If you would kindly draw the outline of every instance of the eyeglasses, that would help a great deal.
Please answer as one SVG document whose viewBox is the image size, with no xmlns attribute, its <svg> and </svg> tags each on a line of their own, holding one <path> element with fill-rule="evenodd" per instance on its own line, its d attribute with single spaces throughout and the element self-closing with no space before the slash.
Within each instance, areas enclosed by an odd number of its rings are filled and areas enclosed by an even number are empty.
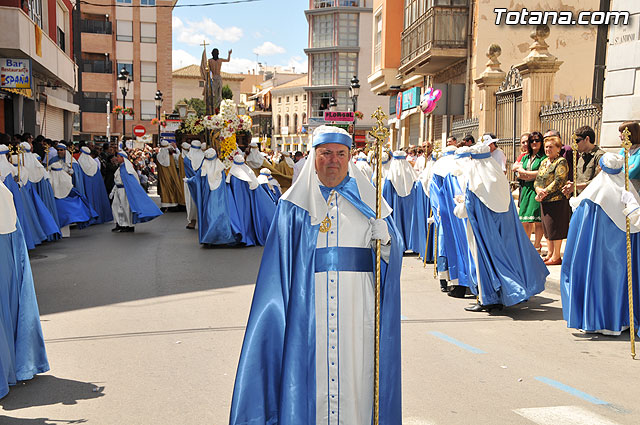
<svg viewBox="0 0 640 425">
<path fill-rule="evenodd" d="M 532 143 L 539 143 L 542 141 L 539 139 L 533 139 L 529 142 Z"/>
</svg>

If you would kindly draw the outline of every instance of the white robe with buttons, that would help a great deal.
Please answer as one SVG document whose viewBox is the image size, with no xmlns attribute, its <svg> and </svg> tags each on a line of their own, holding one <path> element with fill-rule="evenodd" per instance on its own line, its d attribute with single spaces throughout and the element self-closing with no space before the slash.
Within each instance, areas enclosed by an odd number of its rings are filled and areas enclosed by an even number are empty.
<svg viewBox="0 0 640 425">
<path fill-rule="evenodd" d="M 373 272 L 340 272 L 330 271 L 315 274 L 316 344 L 316 424 L 337 425 L 370 425 L 373 405 L 373 363 L 375 318 L 375 302 Z M 371 248 L 372 229 L 368 219 L 341 195 L 331 192 L 328 215 L 332 223 L 330 230 L 326 233 L 319 232 L 317 248 L 338 247 Z"/>
</svg>

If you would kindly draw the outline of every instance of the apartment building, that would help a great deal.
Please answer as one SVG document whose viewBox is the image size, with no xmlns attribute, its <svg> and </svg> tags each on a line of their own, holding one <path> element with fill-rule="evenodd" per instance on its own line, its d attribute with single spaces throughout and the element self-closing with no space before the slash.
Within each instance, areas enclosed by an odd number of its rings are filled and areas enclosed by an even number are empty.
<svg viewBox="0 0 640 425">
<path fill-rule="evenodd" d="M 350 94 L 351 79 L 356 76 L 361 87 L 357 101 L 356 109 L 362 111 L 365 118 L 355 124 L 355 140 L 358 145 L 365 145 L 366 132 L 374 125 L 371 116 L 378 106 L 386 107 L 388 99 L 377 96 L 372 91 L 366 78 L 371 72 L 372 50 L 372 24 L 373 0 L 309 0 L 309 9 L 305 11 L 309 26 L 309 46 L 305 51 L 308 57 L 309 69 L 309 81 L 305 89 L 308 94 L 308 102 L 307 111 L 311 128 L 322 123 L 324 111 L 329 109 L 331 97 L 337 101 L 336 111 L 353 111 L 353 103 Z"/>
<path fill-rule="evenodd" d="M 531 125 L 536 119 L 521 125 L 520 121 L 502 122 L 503 117 L 495 115 L 496 92 L 502 83 L 505 94 L 508 88 L 521 92 L 522 75 L 531 75 L 526 62 L 544 56 L 549 65 L 548 85 L 554 83 L 544 97 L 546 102 L 559 102 L 593 96 L 597 77 L 595 57 L 596 53 L 597 26 L 573 26 L 549 25 L 551 31 L 536 35 L 536 25 L 506 25 L 504 21 L 496 25 L 495 8 L 514 9 L 513 2 L 508 0 L 483 1 L 475 0 L 373 0 L 373 58 L 368 80 L 376 94 L 392 96 L 389 106 L 391 135 L 394 146 L 408 146 L 427 141 L 442 140 L 455 129 L 456 123 L 465 119 L 480 120 L 481 131 L 503 132 L 505 140 L 522 131 L 540 130 L 540 125 Z M 427 87 L 446 89 L 446 96 L 434 113 L 425 118 L 419 109 L 419 98 Z M 599 0 L 549 0 L 545 5 L 545 10 L 598 10 Z M 479 78 L 490 64 L 494 68 L 492 76 L 501 75 L 497 85 L 485 96 L 486 81 Z M 514 110 L 521 111 L 521 96 L 516 93 L 512 102 L 504 112 L 514 117 Z M 528 115 L 540 114 L 541 98 L 523 107 Z M 487 64 L 488 50 L 492 45 L 494 53 Z M 494 114 L 487 119 L 487 111 Z M 410 96 L 409 102 L 401 98 Z"/>
<path fill-rule="evenodd" d="M 308 98 L 305 88 L 308 82 L 308 78 L 306 74 L 299 78 L 275 87 L 271 91 L 272 113 L 272 120 L 271 127 L 273 130 L 272 145 L 272 149 L 276 148 L 282 151 L 306 151 L 308 142 L 308 134 L 306 129 L 308 104 L 307 100 Z"/>
<path fill-rule="evenodd" d="M 79 70 L 79 88 L 76 100 L 80 107 L 80 135 L 82 139 L 103 138 L 109 130 L 111 136 L 121 137 L 123 133 L 123 118 L 121 114 L 110 114 L 106 107 L 108 101 L 112 110 L 116 105 L 133 109 L 133 115 L 124 115 L 125 136 L 133 137 L 132 130 L 135 125 L 143 125 L 151 135 L 157 131 L 156 126 L 151 126 L 150 120 L 157 116 L 155 100 L 157 90 L 163 94 L 161 110 L 169 112 L 173 109 L 172 86 L 172 10 L 177 0 L 93 0 L 90 4 L 77 2 L 76 9 L 78 32 L 76 54 Z M 123 68 L 128 72 L 129 85 L 125 99 L 117 81 L 119 74 Z"/>
<path fill-rule="evenodd" d="M 73 4 L 68 0 L 0 0 L 0 27 L 2 31 L 0 38 L 0 59 L 4 74 L 10 73 L 23 82 L 17 85 L 13 83 L 16 79 L 4 78 L 0 87 L 0 132 L 11 134 L 31 133 L 36 136 L 41 134 L 54 140 L 68 140 L 72 137 L 74 117 L 80 108 L 73 101 L 73 95 L 77 88 L 76 65 L 73 58 L 74 38 L 74 26 L 72 20 Z"/>
</svg>

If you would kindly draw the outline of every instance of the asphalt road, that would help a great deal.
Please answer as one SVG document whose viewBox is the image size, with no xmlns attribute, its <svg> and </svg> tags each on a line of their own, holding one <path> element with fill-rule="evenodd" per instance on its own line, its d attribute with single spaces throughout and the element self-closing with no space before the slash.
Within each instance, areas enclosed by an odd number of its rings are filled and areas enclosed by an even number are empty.
<svg viewBox="0 0 640 425">
<path fill-rule="evenodd" d="M 203 424 L 226 425 L 234 376 L 262 248 L 205 249 L 198 246 L 196 232 L 185 230 L 185 213 L 169 213 L 151 222 L 136 226 L 136 233 L 110 233 L 110 224 L 72 231 L 72 238 L 42 246 L 30 252 L 51 372 L 14 387 L 0 403 L 0 425 L 28 425 L 84 423 L 100 425 Z M 403 352 L 403 412 L 405 425 L 500 424 L 606 425 L 640 423 L 639 390 L 640 361 L 630 359 L 628 332 L 619 337 L 584 334 L 565 328 L 557 285 L 526 303 L 494 314 L 464 312 L 471 299 L 451 299 L 440 292 L 429 265 L 426 270 L 415 256 L 405 256 L 402 276 Z"/>
</svg>

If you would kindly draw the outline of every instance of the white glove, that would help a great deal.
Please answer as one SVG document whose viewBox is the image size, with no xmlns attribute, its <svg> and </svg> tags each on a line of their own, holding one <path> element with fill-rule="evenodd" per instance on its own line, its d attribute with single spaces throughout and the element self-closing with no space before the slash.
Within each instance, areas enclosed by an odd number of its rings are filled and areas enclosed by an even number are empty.
<svg viewBox="0 0 640 425">
<path fill-rule="evenodd" d="M 188 182 L 188 178 L 184 177 L 183 180 L 186 184 Z"/>
<path fill-rule="evenodd" d="M 109 199 L 113 200 L 114 198 L 115 193 L 117 189 L 118 188 L 114 185 L 112 189 L 112 190 L 109 195 Z"/>
<path fill-rule="evenodd" d="M 579 205 L 581 201 L 580 199 L 575 197 L 572 197 L 569 199 L 569 203 L 573 211 L 575 211 Z"/>
<path fill-rule="evenodd" d="M 621 200 L 622 203 L 626 205 L 632 202 L 635 202 L 635 198 L 631 192 L 624 190 L 626 191 L 622 191 Z"/>
<path fill-rule="evenodd" d="M 372 239 L 377 241 L 377 239 L 381 240 L 381 244 L 384 245 L 388 244 L 390 240 L 390 235 L 388 229 L 387 223 L 382 219 L 377 219 L 371 218 L 370 223 L 372 227 Z"/>
<path fill-rule="evenodd" d="M 427 219 L 427 224 L 430 225 L 434 224 L 435 222 L 435 218 L 432 216 Z"/>
</svg>

